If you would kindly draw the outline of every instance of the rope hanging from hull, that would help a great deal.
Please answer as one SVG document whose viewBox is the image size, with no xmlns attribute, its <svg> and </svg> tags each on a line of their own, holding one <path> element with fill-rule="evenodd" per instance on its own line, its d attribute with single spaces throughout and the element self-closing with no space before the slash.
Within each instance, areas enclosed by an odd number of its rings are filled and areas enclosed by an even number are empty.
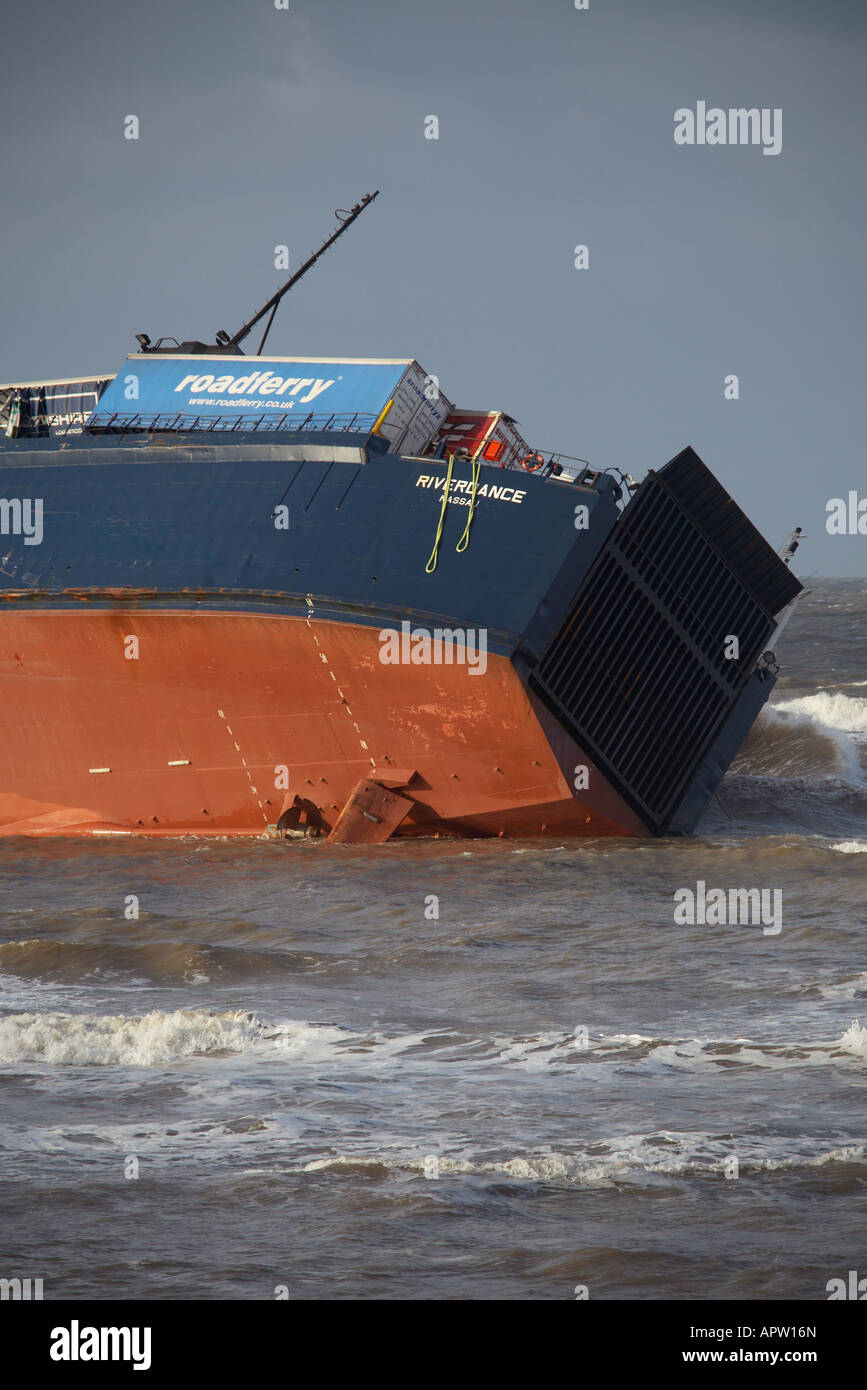
<svg viewBox="0 0 867 1390">
<path fill-rule="evenodd" d="M 453 452 L 448 459 L 448 467 L 443 490 L 441 509 L 434 545 L 425 569 L 425 573 L 433 573 L 437 566 L 439 544 L 442 536 L 447 505 L 453 469 L 454 457 Z"/>
<path fill-rule="evenodd" d="M 472 465 L 472 491 L 466 525 L 463 533 L 456 547 L 458 553 L 465 551 L 468 545 L 470 532 L 475 510 L 477 493 L 481 472 L 481 461 L 474 459 Z"/>
</svg>

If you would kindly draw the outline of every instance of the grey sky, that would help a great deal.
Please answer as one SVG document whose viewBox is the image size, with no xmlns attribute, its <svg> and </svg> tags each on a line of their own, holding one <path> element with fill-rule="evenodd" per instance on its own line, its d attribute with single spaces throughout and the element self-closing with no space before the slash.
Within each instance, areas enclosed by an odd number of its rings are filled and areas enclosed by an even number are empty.
<svg viewBox="0 0 867 1390">
<path fill-rule="evenodd" d="M 380 186 L 383 195 L 279 310 L 267 351 L 302 355 L 416 356 L 458 405 L 504 408 L 518 417 L 531 443 L 644 474 L 690 442 L 775 545 L 798 523 L 810 534 L 798 557 L 800 574 L 866 574 L 867 536 L 831 537 L 824 530 L 828 498 L 866 492 L 864 384 L 867 7 L 853 0 L 692 3 L 676 0 L 592 0 L 586 13 L 567 0 L 291 0 L 288 12 L 265 0 L 87 0 L 81 5 L 3 0 L 1 381 L 118 370 L 136 331 L 207 339 L 238 327 L 285 276 L 274 269 L 274 246 L 287 242 L 294 266 L 333 228 L 333 210 Z M 700 101 L 718 107 L 782 107 L 782 152 L 773 158 L 756 146 L 677 147 L 673 111 Z M 723 400 L 723 377 L 740 377 L 740 400 Z M 590 269 L 574 270 L 573 247 L 589 245 Z M 127 114 L 140 118 L 140 140 L 122 138 Z M 424 117 L 439 117 L 439 140 L 424 139 Z"/>
</svg>

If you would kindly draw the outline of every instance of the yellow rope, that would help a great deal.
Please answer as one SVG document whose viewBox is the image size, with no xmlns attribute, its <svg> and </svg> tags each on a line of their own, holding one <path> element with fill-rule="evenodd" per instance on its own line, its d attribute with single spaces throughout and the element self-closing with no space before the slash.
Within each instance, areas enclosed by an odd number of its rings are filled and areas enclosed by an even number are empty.
<svg viewBox="0 0 867 1390">
<path fill-rule="evenodd" d="M 429 559 L 424 571 L 429 574 L 434 572 L 437 566 L 438 548 L 442 535 L 453 468 L 454 455 L 452 452 L 448 459 L 448 467 L 443 490 L 442 503 L 438 526 L 433 548 Z"/>
<path fill-rule="evenodd" d="M 472 466 L 472 491 L 466 525 L 463 533 L 456 547 L 458 553 L 465 551 L 468 545 L 471 526 L 475 510 L 477 489 L 479 485 L 481 470 L 481 460 L 474 460 Z"/>
</svg>

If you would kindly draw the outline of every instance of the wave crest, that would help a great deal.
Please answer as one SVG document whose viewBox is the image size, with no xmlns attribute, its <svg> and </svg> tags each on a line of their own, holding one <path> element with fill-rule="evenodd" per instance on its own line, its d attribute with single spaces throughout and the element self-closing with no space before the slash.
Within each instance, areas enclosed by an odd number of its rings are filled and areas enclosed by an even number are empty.
<svg viewBox="0 0 867 1390">
<path fill-rule="evenodd" d="M 765 707 L 752 729 L 731 769 L 734 774 L 786 778 L 805 777 L 842 778 L 856 785 L 865 784 L 859 746 L 867 740 L 867 699 L 824 691 L 812 695 L 796 698 Z"/>
<path fill-rule="evenodd" d="M 180 1010 L 168 1013 L 158 1011 L 138 1016 L 95 1016 L 58 1013 L 23 1013 L 0 1018 L 0 1063 L 31 1062 L 86 1066 L 148 1066 L 169 1063 L 195 1056 L 243 1052 L 263 1036 L 263 1026 L 252 1014 L 240 1012 L 212 1013 L 206 1010 Z"/>
</svg>

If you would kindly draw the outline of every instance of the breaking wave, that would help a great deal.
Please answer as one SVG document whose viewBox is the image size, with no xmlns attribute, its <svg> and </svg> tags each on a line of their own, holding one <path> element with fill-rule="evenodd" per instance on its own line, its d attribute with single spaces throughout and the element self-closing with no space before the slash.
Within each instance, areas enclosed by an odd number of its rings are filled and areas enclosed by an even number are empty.
<svg viewBox="0 0 867 1390">
<path fill-rule="evenodd" d="M 311 1173 L 327 1171 L 399 1172 L 424 1174 L 428 1178 L 471 1177 L 510 1179 L 531 1183 L 563 1182 L 580 1186 L 611 1186 L 618 1182 L 639 1181 L 646 1177 L 721 1175 L 734 1155 L 741 1173 L 820 1167 L 832 1164 L 864 1164 L 864 1144 L 844 1145 L 824 1150 L 812 1141 L 793 1141 L 787 1134 L 757 1138 L 718 1136 L 700 1132 L 661 1131 L 654 1135 L 628 1134 L 595 1142 L 571 1154 L 555 1151 L 540 1151 L 506 1157 L 452 1157 L 435 1151 L 422 1157 L 415 1155 L 341 1153 L 308 1161 L 292 1171 Z"/>
<path fill-rule="evenodd" d="M 658 1038 L 639 1034 L 601 1034 L 594 1039 L 558 1032 L 506 1037 L 435 1031 L 394 1035 L 362 1032 L 343 1027 L 299 1021 L 268 1024 L 251 1012 L 193 1009 L 135 1015 L 83 1015 L 64 1013 L 20 1013 L 0 1017 L 0 1064 L 23 1062 L 78 1066 L 167 1066 L 198 1057 L 221 1057 L 261 1051 L 264 1059 L 298 1062 L 316 1068 L 339 1061 L 349 1072 L 380 1067 L 385 1059 L 413 1070 L 446 1064 L 472 1070 L 494 1066 L 533 1071 L 555 1071 L 602 1064 L 646 1066 L 653 1070 L 719 1071 L 737 1066 L 771 1068 L 823 1064 L 855 1058 L 867 1060 L 867 1031 L 856 1018 L 838 1040 L 814 1042 L 760 1042 L 749 1039 Z"/>
<path fill-rule="evenodd" d="M 139 1016 L 101 1016 L 25 1013 L 0 1018 L 0 1064 L 23 1061 L 83 1066 L 149 1066 L 175 1062 L 189 1057 L 243 1052 L 262 1037 L 263 1027 L 253 1015 L 237 1012 L 217 1014 L 202 1010 L 181 1010 L 169 1013 L 157 1011 Z"/>
<path fill-rule="evenodd" d="M 765 707 L 731 769 L 734 774 L 785 778 L 810 777 L 841 778 L 856 785 L 865 784 L 860 752 L 861 746 L 867 742 L 867 699 L 820 691 L 815 694 L 796 698 Z"/>
<path fill-rule="evenodd" d="M 867 699 L 821 690 L 815 694 L 787 700 L 764 708 L 722 783 L 717 801 L 709 806 L 703 828 L 726 833 L 736 831 L 772 833 L 791 832 L 827 835 L 844 844 L 857 844 L 867 821 Z"/>
<path fill-rule="evenodd" d="M 816 1065 L 847 1058 L 867 1059 L 867 1030 L 856 1018 L 839 1038 L 829 1042 L 788 1041 L 780 1043 L 759 1042 L 747 1038 L 721 1039 L 677 1038 L 668 1039 L 632 1034 L 602 1035 L 582 1049 L 574 1037 L 567 1035 L 538 1035 L 525 1039 L 499 1040 L 498 1060 L 532 1068 L 591 1063 L 617 1062 L 647 1063 L 655 1070 L 727 1070 L 733 1067 L 785 1068 L 794 1065 Z"/>
<path fill-rule="evenodd" d="M 832 1001 L 851 1001 L 857 998 L 867 998 L 867 972 L 861 972 L 855 975 L 850 975 L 834 982 L 817 986 L 819 995 L 823 998 Z"/>
<path fill-rule="evenodd" d="M 773 708 L 781 713 L 807 717 L 830 729 L 849 731 L 860 740 L 867 739 L 867 698 L 847 696 L 839 692 L 818 691 L 814 694 L 795 698 L 777 703 Z"/>
</svg>

